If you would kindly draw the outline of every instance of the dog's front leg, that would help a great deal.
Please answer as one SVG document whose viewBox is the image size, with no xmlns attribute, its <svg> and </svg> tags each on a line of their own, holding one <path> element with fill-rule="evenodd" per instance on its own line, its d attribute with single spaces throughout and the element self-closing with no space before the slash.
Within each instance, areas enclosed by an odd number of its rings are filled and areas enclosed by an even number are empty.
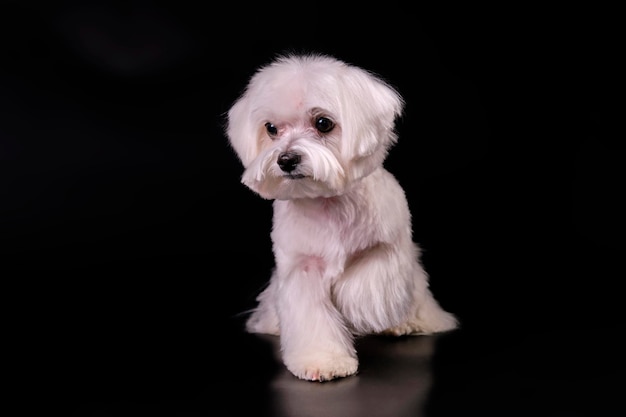
<svg viewBox="0 0 626 417">
<path fill-rule="evenodd" d="M 281 282 L 278 288 L 278 313 L 280 322 L 281 348 L 285 366 L 298 378 L 316 381 L 324 381 L 351 375 L 357 373 L 358 363 L 352 334 L 346 326 L 341 315 L 332 303 L 329 278 L 325 275 L 324 268 L 320 267 L 315 260 L 306 260 L 292 268 L 289 273 L 280 275 Z"/>
</svg>

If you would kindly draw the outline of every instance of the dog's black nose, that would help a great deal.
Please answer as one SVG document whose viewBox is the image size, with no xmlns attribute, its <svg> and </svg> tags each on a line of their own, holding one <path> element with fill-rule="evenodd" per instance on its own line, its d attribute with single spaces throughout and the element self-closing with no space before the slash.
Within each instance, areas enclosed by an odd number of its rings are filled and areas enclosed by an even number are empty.
<svg viewBox="0 0 626 417">
<path fill-rule="evenodd" d="M 292 152 L 284 152 L 279 155 L 277 162 L 282 171 L 289 173 L 293 171 L 301 161 L 301 157 L 299 154 Z"/>
</svg>

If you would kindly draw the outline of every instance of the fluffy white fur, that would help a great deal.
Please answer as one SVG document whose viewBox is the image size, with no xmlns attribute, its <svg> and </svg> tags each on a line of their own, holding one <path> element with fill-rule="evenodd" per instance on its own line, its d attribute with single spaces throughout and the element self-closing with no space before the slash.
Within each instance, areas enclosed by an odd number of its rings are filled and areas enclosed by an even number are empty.
<svg viewBox="0 0 626 417">
<path fill-rule="evenodd" d="M 392 87 L 372 73 L 327 56 L 312 54 L 282 56 L 255 72 L 245 91 L 228 112 L 227 136 L 245 168 L 241 182 L 264 198 L 273 200 L 274 215 L 271 235 L 276 265 L 268 286 L 258 297 L 258 304 L 246 323 L 248 332 L 279 335 L 283 362 L 293 374 L 301 379 L 323 381 L 355 374 L 359 368 L 353 337 L 368 334 L 413 335 L 449 331 L 457 326 L 457 318 L 442 309 L 429 290 L 428 277 L 421 264 L 419 247 L 412 240 L 411 216 L 403 189 L 383 165 L 389 149 L 396 141 L 395 120 L 403 112 L 403 99 Z"/>
</svg>

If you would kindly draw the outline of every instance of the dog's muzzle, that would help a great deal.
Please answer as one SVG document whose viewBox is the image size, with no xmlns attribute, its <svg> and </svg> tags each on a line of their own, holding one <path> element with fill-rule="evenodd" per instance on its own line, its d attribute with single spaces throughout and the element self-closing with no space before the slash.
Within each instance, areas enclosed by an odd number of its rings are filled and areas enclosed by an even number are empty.
<svg viewBox="0 0 626 417">
<path fill-rule="evenodd" d="M 286 173 L 291 174 L 297 167 L 301 161 L 301 157 L 299 154 L 292 152 L 283 152 L 278 156 L 277 163 L 282 171 Z"/>
</svg>

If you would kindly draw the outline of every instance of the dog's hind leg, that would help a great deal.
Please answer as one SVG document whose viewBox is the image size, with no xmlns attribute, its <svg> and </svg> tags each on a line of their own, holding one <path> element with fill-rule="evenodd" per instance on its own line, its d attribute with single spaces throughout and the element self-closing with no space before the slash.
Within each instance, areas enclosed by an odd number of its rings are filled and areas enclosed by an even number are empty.
<svg viewBox="0 0 626 417">
<path fill-rule="evenodd" d="M 273 275 L 268 285 L 263 292 L 261 292 L 257 298 L 258 304 L 246 322 L 246 330 L 250 333 L 257 333 L 275 335 L 279 335 L 279 319 L 276 310 L 276 306 L 275 302 L 276 294 L 275 292 L 276 282 Z"/>
<path fill-rule="evenodd" d="M 435 299 L 427 287 L 422 294 L 418 297 L 414 313 L 409 320 L 402 324 L 385 330 L 383 334 L 398 336 L 405 335 L 424 335 L 444 332 L 452 330 L 458 327 L 458 320 L 454 315 L 444 310 Z"/>
</svg>

